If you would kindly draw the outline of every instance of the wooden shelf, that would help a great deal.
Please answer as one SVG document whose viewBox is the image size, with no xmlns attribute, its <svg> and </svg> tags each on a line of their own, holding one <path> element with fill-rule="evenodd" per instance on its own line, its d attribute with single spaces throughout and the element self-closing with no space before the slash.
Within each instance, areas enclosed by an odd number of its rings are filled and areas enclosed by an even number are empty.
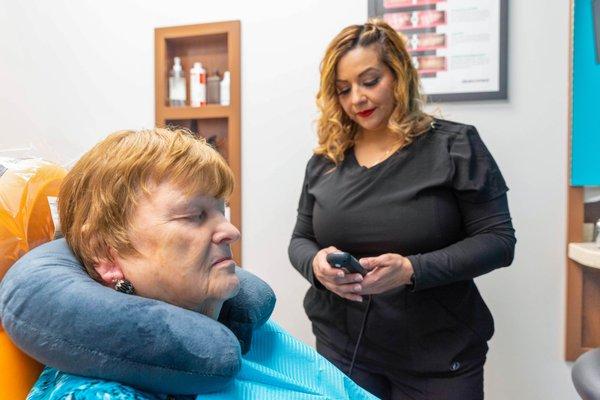
<svg viewBox="0 0 600 400">
<path fill-rule="evenodd" d="M 226 118 L 230 118 L 233 109 L 229 106 L 214 105 L 210 104 L 203 107 L 192 107 L 188 106 L 182 107 L 177 107 L 157 106 L 157 120 L 172 120 L 195 119 Z"/>
<path fill-rule="evenodd" d="M 157 126 L 178 126 L 188 128 L 197 135 L 204 137 L 215 146 L 227 161 L 235 177 L 235 188 L 229 200 L 231 222 L 241 231 L 242 212 L 241 205 L 241 100 L 240 21 L 227 21 L 192 25 L 155 28 L 155 117 Z M 189 102 L 189 71 L 194 62 L 201 62 L 209 75 L 217 71 L 222 74 L 225 70 L 230 72 L 230 106 L 211 104 L 202 107 L 183 107 L 168 107 L 168 75 L 173 63 L 173 57 L 180 57 L 186 80 L 187 98 Z M 232 245 L 234 260 L 239 264 L 242 260 L 242 248 L 241 240 Z"/>
<path fill-rule="evenodd" d="M 571 341 L 572 348 L 567 348 L 567 358 L 572 361 L 585 351 L 600 347 L 600 250 L 595 243 L 568 243 L 568 256 L 575 271 L 571 271 L 575 278 L 575 282 L 570 287 L 569 297 L 568 301 L 572 303 L 571 315 L 576 317 L 575 321 L 569 326 L 568 337 Z"/>
</svg>

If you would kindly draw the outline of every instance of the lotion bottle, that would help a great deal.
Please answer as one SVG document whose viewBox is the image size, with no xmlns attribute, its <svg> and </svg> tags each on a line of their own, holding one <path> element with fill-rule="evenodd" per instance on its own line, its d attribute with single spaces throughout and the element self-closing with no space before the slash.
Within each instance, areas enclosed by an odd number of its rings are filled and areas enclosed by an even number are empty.
<svg viewBox="0 0 600 400">
<path fill-rule="evenodd" d="M 206 71 L 200 62 L 195 62 L 192 69 L 190 71 L 190 105 L 193 107 L 201 107 L 206 105 Z"/>
<path fill-rule="evenodd" d="M 230 73 L 229 71 L 225 71 L 223 77 L 223 78 L 220 83 L 220 104 L 226 106 L 230 105 Z"/>
</svg>

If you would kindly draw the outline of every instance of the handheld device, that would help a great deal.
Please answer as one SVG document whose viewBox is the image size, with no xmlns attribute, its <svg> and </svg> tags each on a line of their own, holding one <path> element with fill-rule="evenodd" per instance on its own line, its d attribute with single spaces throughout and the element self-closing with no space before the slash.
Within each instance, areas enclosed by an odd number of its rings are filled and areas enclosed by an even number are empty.
<svg viewBox="0 0 600 400">
<path fill-rule="evenodd" d="M 327 262 L 333 267 L 343 269 L 349 273 L 358 273 L 364 276 L 367 272 L 360 264 L 357 259 L 348 253 L 346 252 L 338 251 L 328 254 L 326 257 Z"/>
</svg>

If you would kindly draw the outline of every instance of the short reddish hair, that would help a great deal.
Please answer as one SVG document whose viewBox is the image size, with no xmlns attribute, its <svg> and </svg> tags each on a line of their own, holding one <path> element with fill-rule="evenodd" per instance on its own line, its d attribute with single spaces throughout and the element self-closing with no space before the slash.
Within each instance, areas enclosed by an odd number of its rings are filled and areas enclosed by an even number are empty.
<svg viewBox="0 0 600 400">
<path fill-rule="evenodd" d="M 63 180 L 59 196 L 59 213 L 62 230 L 68 243 L 93 278 L 99 279 L 94 267 L 98 259 L 111 259 L 110 252 L 111 248 L 123 257 L 136 252 L 128 233 L 137 201 L 141 193 L 149 194 L 151 185 L 172 182 L 186 194 L 200 193 L 217 198 L 226 198 L 232 193 L 234 182 L 233 173 L 221 155 L 203 139 L 195 137 L 188 130 L 155 128 L 151 130 L 115 132 L 97 144 L 81 157 Z"/>
</svg>

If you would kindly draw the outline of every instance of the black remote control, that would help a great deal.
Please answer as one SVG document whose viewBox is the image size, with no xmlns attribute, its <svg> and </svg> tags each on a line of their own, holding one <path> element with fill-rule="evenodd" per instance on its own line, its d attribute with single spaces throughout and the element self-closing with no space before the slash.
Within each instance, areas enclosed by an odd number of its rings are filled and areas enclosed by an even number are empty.
<svg viewBox="0 0 600 400">
<path fill-rule="evenodd" d="M 338 251 L 328 254 L 326 257 L 327 262 L 333 267 L 343 269 L 349 273 L 358 273 L 364 276 L 367 272 L 353 256 L 346 252 Z"/>
</svg>

